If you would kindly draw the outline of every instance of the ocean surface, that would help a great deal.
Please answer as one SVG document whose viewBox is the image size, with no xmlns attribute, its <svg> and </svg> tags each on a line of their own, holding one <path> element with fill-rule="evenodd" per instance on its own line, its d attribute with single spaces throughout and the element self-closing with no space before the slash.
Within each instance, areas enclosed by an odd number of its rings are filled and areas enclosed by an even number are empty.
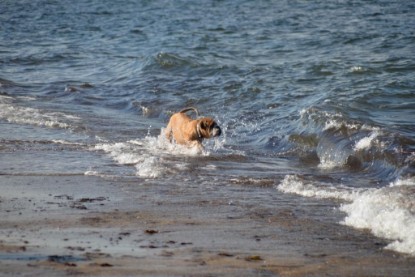
<svg viewBox="0 0 415 277">
<path fill-rule="evenodd" d="M 98 0 L 56 1 L 48 0 L 16 1 L 6 0 L 0 2 L 0 175 L 49 175 L 60 176 L 93 175 L 116 180 L 128 180 L 131 186 L 150 185 L 160 189 L 160 199 L 165 186 L 179 186 L 183 194 L 196 188 L 209 199 L 220 193 L 227 196 L 231 205 L 233 201 L 245 201 L 252 204 L 269 201 L 269 191 L 276 200 L 266 205 L 282 205 L 287 201 L 296 201 L 296 205 L 307 205 L 307 201 L 322 202 L 317 220 L 328 221 L 349 228 L 366 230 L 387 242 L 381 248 L 415 256 L 415 1 L 243 1 L 106 1 Z M 160 134 L 172 113 L 190 106 L 197 107 L 202 115 L 215 117 L 223 132 L 220 138 L 205 141 L 204 153 L 168 143 Z M 240 186 L 250 187 L 251 193 L 242 200 L 236 199 Z M 336 208 L 325 207 L 326 201 L 334 201 Z"/>
</svg>

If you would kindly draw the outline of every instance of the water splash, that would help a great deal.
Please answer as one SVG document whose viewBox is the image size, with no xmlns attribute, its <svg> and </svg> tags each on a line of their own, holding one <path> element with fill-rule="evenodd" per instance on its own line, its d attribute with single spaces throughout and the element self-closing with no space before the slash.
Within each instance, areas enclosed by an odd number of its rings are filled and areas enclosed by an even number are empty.
<svg viewBox="0 0 415 277">
<path fill-rule="evenodd" d="M 359 229 L 368 229 L 376 236 L 384 238 L 392 241 L 385 248 L 415 256 L 415 221 L 415 192 L 414 187 L 415 183 L 413 178 L 403 180 L 399 179 L 387 187 L 366 189 L 360 188 L 351 188 L 318 182 L 308 181 L 296 175 L 287 175 L 277 187 L 278 190 L 285 193 L 292 193 L 307 197 L 330 199 L 335 199 L 347 202 L 340 205 L 340 210 L 348 215 L 339 223 Z"/>
</svg>

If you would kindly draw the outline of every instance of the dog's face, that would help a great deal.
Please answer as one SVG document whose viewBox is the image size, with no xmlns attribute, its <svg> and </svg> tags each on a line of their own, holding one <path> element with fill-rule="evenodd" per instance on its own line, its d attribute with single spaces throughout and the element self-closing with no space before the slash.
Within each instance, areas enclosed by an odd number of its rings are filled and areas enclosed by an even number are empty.
<svg viewBox="0 0 415 277">
<path fill-rule="evenodd" d="M 199 132 L 201 137 L 206 138 L 208 138 L 217 137 L 221 135 L 221 130 L 220 128 L 215 121 L 211 118 L 203 118 L 199 120 L 198 126 Z"/>
</svg>

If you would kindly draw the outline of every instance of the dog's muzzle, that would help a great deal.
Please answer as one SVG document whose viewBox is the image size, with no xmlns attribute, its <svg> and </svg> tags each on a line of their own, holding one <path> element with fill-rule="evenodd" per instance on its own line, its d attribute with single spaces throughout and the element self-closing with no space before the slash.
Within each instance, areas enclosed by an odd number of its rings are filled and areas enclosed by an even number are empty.
<svg viewBox="0 0 415 277">
<path fill-rule="evenodd" d="M 212 130 L 212 137 L 216 137 L 221 135 L 222 132 L 219 126 L 217 126 L 217 125 L 213 127 Z"/>
</svg>

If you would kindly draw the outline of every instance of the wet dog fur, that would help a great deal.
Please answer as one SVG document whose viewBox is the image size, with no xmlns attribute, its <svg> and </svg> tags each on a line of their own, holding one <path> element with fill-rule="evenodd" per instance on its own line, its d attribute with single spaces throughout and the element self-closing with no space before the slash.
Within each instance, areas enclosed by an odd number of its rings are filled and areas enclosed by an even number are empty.
<svg viewBox="0 0 415 277">
<path fill-rule="evenodd" d="M 165 130 L 165 135 L 167 139 L 171 142 L 175 141 L 178 144 L 185 145 L 189 147 L 196 147 L 200 150 L 203 150 L 202 140 L 207 139 L 220 136 L 222 132 L 221 129 L 214 120 L 210 117 L 205 117 L 194 119 L 190 118 L 186 113 L 190 111 L 194 111 L 198 117 L 199 114 L 196 108 L 191 107 L 182 110 L 179 112 L 172 115 L 167 126 Z"/>
</svg>

